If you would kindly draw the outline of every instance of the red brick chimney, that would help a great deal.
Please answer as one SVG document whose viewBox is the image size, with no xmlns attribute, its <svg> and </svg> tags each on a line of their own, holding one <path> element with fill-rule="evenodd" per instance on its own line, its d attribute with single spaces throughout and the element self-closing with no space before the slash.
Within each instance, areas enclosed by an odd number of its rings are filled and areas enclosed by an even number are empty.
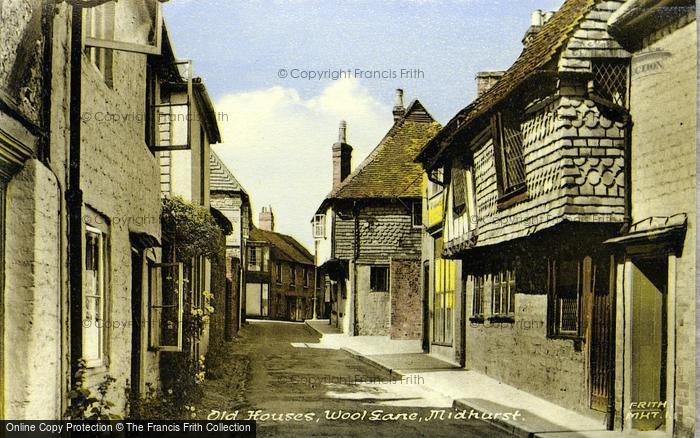
<svg viewBox="0 0 700 438">
<path fill-rule="evenodd" d="M 351 172 L 352 147 L 347 142 L 347 125 L 345 121 L 341 121 L 339 127 L 338 141 L 332 146 L 333 156 L 333 189 L 343 182 Z"/>
</svg>

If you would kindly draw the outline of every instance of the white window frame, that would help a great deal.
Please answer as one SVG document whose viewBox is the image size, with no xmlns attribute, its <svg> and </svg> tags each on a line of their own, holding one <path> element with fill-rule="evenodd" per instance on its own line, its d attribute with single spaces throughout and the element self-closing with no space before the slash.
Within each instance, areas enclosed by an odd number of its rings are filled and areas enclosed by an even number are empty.
<svg viewBox="0 0 700 438">
<path fill-rule="evenodd" d="M 412 228 L 423 229 L 423 206 L 422 202 L 416 202 L 411 203 L 411 222 Z M 416 210 L 419 210 L 418 217 L 420 217 L 420 222 L 416 222 L 416 214 L 417 214 Z"/>
<path fill-rule="evenodd" d="M 313 229 L 313 234 L 315 239 L 326 239 L 325 214 L 317 214 L 314 216 Z"/>
<path fill-rule="evenodd" d="M 87 297 L 85 288 L 83 286 L 82 299 L 82 319 L 83 323 L 82 336 L 82 345 L 83 355 L 86 350 L 86 340 L 88 331 L 97 328 L 98 342 L 98 357 L 83 357 L 88 368 L 102 367 L 105 363 L 105 354 L 106 334 L 107 324 L 105 324 L 106 300 L 107 293 L 105 270 L 105 233 L 101 230 L 86 224 L 84 233 L 86 241 L 85 247 L 87 250 L 87 237 L 88 233 L 97 235 L 98 242 L 97 245 L 98 254 L 97 259 L 99 293 L 95 297 L 100 299 L 99 308 L 98 307 L 99 314 L 93 322 L 88 323 L 88 319 L 86 313 L 86 305 Z M 86 271 L 85 264 L 82 271 Z M 91 327 L 94 323 L 95 327 Z"/>
</svg>

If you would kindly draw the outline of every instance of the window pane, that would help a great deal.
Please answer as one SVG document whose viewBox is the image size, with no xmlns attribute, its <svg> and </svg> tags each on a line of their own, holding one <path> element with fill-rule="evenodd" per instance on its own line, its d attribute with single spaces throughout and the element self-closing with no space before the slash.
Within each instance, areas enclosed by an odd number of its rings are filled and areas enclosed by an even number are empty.
<svg viewBox="0 0 700 438">
<path fill-rule="evenodd" d="M 83 357 L 88 361 L 101 359 L 104 327 L 103 314 L 103 286 L 102 259 L 103 254 L 101 246 L 103 241 L 101 233 L 88 230 L 86 234 L 85 261 L 85 269 L 83 275 Z"/>
<path fill-rule="evenodd" d="M 558 321 L 560 331 L 569 333 L 578 331 L 578 294 L 579 286 L 578 281 L 579 275 L 579 265 L 577 261 L 563 261 L 558 266 L 559 268 L 557 274 Z"/>
<path fill-rule="evenodd" d="M 379 291 L 384 292 L 388 291 L 388 267 L 370 267 L 370 289 L 373 291 Z"/>
</svg>

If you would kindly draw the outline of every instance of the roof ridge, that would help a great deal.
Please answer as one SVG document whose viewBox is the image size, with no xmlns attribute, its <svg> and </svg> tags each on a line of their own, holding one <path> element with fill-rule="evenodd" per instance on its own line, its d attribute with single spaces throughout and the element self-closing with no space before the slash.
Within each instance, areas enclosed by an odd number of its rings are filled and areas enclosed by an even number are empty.
<svg viewBox="0 0 700 438">
<path fill-rule="evenodd" d="M 417 123 L 433 124 L 437 122 L 417 97 L 409 105 L 404 113 L 391 127 L 368 155 L 334 190 L 333 188 L 327 197 L 333 197 L 344 188 L 352 184 L 353 180 L 357 178 L 366 168 L 370 164 L 375 160 L 383 148 L 386 145 L 387 139 L 391 138 L 396 131 L 408 120 Z M 416 109 L 418 105 L 427 113 L 432 121 L 426 121 L 411 119 L 407 117 Z"/>
<path fill-rule="evenodd" d="M 268 243 L 280 251 L 287 257 L 293 261 L 300 263 L 314 264 L 314 257 L 308 249 L 301 244 L 295 237 L 282 233 L 274 231 L 264 230 L 254 226 L 251 231 L 253 235 L 258 234 Z"/>
</svg>

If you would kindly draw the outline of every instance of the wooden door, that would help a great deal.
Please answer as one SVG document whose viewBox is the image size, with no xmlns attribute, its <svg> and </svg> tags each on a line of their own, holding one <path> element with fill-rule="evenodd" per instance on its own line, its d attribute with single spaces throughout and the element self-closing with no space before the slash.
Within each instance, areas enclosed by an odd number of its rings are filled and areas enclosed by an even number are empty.
<svg viewBox="0 0 700 438">
<path fill-rule="evenodd" d="M 668 274 L 667 258 L 654 258 L 652 259 L 636 259 L 632 261 L 632 290 L 631 353 L 631 406 L 637 406 L 636 412 L 632 412 L 632 428 L 640 430 L 655 430 L 663 427 L 665 420 L 666 382 L 666 350 L 667 328 L 666 313 Z"/>
<path fill-rule="evenodd" d="M 589 374 L 590 408 L 598 411 L 605 412 L 610 411 L 609 400 L 614 367 L 614 340 L 613 336 L 614 330 L 612 317 L 614 306 L 612 299 L 613 295 L 611 291 L 614 286 L 613 260 L 602 258 L 592 268 L 592 284 L 590 290 L 590 308 L 591 315 L 589 329 L 590 340 L 589 355 Z"/>
</svg>

